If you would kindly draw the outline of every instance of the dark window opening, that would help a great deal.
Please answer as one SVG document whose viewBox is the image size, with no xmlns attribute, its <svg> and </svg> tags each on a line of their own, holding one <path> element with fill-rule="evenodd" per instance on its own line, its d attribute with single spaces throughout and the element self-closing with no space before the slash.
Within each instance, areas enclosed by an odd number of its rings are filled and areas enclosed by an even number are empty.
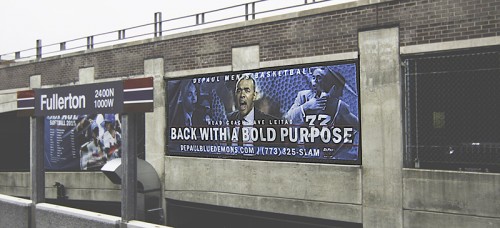
<svg viewBox="0 0 500 228">
<path fill-rule="evenodd" d="M 404 71 L 407 85 L 406 90 L 407 151 L 406 152 L 407 166 L 421 168 L 487 172 L 500 172 L 500 57 L 500 51 L 497 47 L 484 50 L 465 51 L 450 53 L 442 53 L 438 55 L 417 56 L 405 59 L 405 67 Z"/>
<path fill-rule="evenodd" d="M 2 148 L 0 151 L 0 171 L 7 172 L 29 172 L 30 168 L 30 126 L 29 117 L 18 117 L 16 112 L 8 112 L 6 113 L 0 113 L 0 143 Z"/>
</svg>

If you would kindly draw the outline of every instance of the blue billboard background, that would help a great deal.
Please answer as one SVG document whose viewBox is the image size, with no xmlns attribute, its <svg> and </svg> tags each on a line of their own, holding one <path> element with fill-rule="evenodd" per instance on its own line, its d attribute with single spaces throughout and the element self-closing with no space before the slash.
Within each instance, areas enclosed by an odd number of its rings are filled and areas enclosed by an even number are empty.
<svg viewBox="0 0 500 228">
<path fill-rule="evenodd" d="M 359 138 L 360 134 L 358 84 L 356 64 L 325 65 L 291 68 L 234 74 L 207 75 L 193 78 L 174 79 L 167 81 L 168 117 L 168 127 L 167 131 L 168 143 L 167 153 L 171 155 L 222 157 L 251 157 L 267 160 L 288 160 L 356 163 L 360 161 Z M 252 108 L 247 115 L 244 110 Z"/>
<path fill-rule="evenodd" d="M 45 117 L 44 130 L 44 144 L 45 168 L 48 170 L 68 171 L 91 170 L 99 170 L 108 161 L 115 158 L 121 157 L 121 147 L 122 143 L 120 117 L 118 114 L 94 114 L 92 115 L 58 115 Z"/>
</svg>

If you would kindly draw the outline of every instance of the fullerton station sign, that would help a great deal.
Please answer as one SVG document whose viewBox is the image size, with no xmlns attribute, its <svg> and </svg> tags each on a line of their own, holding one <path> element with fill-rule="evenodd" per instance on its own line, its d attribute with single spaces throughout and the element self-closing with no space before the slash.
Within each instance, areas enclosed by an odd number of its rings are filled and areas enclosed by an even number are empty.
<svg viewBox="0 0 500 228">
<path fill-rule="evenodd" d="M 21 115 L 47 116 L 56 115 L 87 114 L 104 113 L 148 112 L 153 110 L 153 78 L 139 78 L 120 81 L 80 85 L 23 91 L 18 92 L 17 105 Z"/>
</svg>

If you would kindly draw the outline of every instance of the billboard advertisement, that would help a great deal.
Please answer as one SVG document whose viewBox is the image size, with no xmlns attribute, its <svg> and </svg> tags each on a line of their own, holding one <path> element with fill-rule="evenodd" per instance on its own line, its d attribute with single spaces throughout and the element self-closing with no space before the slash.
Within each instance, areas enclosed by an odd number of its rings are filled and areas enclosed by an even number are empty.
<svg viewBox="0 0 500 228">
<path fill-rule="evenodd" d="M 172 79 L 167 82 L 168 122 L 167 135 L 168 139 L 167 154 L 171 155 L 234 158 L 250 158 L 270 160 L 324 162 L 359 164 L 361 156 L 359 145 L 360 139 L 359 105 L 357 65 L 353 63 L 346 63 L 246 72 L 231 74 L 203 75 L 192 78 Z"/>
<path fill-rule="evenodd" d="M 105 163 L 110 160 L 121 157 L 121 151 L 120 149 L 122 144 L 120 114 L 93 114 L 91 115 L 55 115 L 45 117 L 44 130 L 44 142 L 45 168 L 48 170 L 62 170 L 67 171 L 90 170 L 100 170 Z"/>
</svg>

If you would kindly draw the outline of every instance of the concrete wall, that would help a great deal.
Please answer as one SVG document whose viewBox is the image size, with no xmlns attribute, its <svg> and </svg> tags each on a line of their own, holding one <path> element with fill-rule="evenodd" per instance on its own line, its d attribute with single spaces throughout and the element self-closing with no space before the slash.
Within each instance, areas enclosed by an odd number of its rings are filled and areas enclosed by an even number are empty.
<svg viewBox="0 0 500 228">
<path fill-rule="evenodd" d="M 165 196 L 171 199 L 222 206 L 248 209 L 278 213 L 360 223 L 361 219 L 361 171 L 359 166 L 349 166 L 303 163 L 256 161 L 225 159 L 191 158 L 178 157 L 166 157 L 166 165 Z"/>
<path fill-rule="evenodd" d="M 47 172 L 45 180 L 46 198 L 56 198 L 57 194 L 56 187 L 53 186 L 55 182 L 59 182 L 65 186 L 68 199 L 73 200 L 85 200 L 108 201 L 112 201 L 119 202 L 121 199 L 121 194 L 120 185 L 115 185 L 101 172 Z"/>
<path fill-rule="evenodd" d="M 121 217 L 112 216 L 76 209 L 43 203 L 41 203 L 36 205 L 36 227 L 39 228 L 78 227 L 110 228 L 120 228 Z"/>
<path fill-rule="evenodd" d="M 32 201 L 0 194 L 0 227 L 26 228 L 33 227 L 43 228 L 44 227 L 50 228 L 65 227 L 91 227 L 96 228 L 103 227 L 108 227 L 151 228 L 168 228 L 165 226 L 138 221 L 130 221 L 125 224 L 121 224 L 121 218 L 93 212 L 81 210 L 55 205 L 43 203 L 37 204 L 35 209 L 36 217 L 36 224 L 30 224 L 32 215 L 30 210 L 33 206 Z"/>
<path fill-rule="evenodd" d="M 0 172 L 0 194 L 10 195 L 14 196 L 23 197 L 31 197 L 30 182 L 31 180 L 30 173 L 26 172 Z"/>
<path fill-rule="evenodd" d="M 121 193 L 120 186 L 112 183 L 105 175 L 100 172 L 46 172 L 45 187 L 46 198 L 55 199 L 57 195 L 57 189 L 53 186 L 57 181 L 65 186 L 68 199 L 73 200 L 85 200 L 108 201 L 112 201 L 119 202 Z M 0 193 L 3 194 L 21 197 L 30 197 L 31 193 L 30 186 L 30 177 L 29 173 L 21 172 L 0 172 Z"/>
<path fill-rule="evenodd" d="M 403 173 L 404 209 L 405 227 L 500 227 L 500 174 L 473 173 L 445 171 L 404 169 Z"/>
<path fill-rule="evenodd" d="M 27 200 L 13 197 L 4 195 L 0 195 L 0 227 L 9 227 L 22 228 L 26 228 L 30 227 L 31 206 L 32 206 L 31 200 Z"/>
<path fill-rule="evenodd" d="M 483 228 L 495 228 L 500 227 L 500 220 L 498 217 L 494 218 L 456 214 L 439 213 L 433 212 L 404 210 L 404 228 L 441 228 L 445 227 L 468 228 L 472 227 Z"/>
</svg>

